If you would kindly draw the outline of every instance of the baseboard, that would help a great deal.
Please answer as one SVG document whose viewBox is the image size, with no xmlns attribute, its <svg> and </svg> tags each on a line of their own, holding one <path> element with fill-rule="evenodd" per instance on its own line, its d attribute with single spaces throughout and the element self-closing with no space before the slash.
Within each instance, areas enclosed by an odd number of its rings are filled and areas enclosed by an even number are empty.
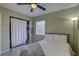
<svg viewBox="0 0 79 59">
<path fill-rule="evenodd" d="M 8 50 L 1 51 L 1 54 L 5 53 L 9 51 L 10 51 L 10 49 L 6 49 Z"/>
</svg>

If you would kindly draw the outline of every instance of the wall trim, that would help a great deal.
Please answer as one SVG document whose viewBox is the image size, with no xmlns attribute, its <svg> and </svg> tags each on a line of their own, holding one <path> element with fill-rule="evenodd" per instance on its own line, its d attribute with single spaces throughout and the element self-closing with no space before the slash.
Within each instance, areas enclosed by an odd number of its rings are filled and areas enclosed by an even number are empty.
<svg viewBox="0 0 79 59">
<path fill-rule="evenodd" d="M 6 49 L 8 50 L 1 51 L 1 54 L 5 53 L 9 51 L 10 51 L 10 49 Z"/>
<path fill-rule="evenodd" d="M 0 14 L 0 56 L 1 54 L 1 12 Z"/>
</svg>

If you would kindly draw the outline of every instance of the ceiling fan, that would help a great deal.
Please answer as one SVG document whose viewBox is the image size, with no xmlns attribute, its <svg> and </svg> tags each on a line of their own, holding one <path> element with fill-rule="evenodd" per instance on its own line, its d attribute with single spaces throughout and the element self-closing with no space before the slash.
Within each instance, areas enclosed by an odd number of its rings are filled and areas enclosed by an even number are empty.
<svg viewBox="0 0 79 59">
<path fill-rule="evenodd" d="M 43 10 L 44 11 L 47 9 L 42 6 L 38 4 L 40 3 L 17 3 L 17 5 L 30 5 L 31 6 L 31 10 L 29 11 L 33 12 L 36 7 L 37 9 L 37 7 Z"/>
</svg>

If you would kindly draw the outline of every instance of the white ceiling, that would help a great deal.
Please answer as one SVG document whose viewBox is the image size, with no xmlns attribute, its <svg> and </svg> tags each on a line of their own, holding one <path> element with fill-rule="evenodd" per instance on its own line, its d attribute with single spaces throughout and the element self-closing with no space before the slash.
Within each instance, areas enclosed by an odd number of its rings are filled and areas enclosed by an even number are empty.
<svg viewBox="0 0 79 59">
<path fill-rule="evenodd" d="M 23 14 L 33 17 L 46 14 L 53 12 L 60 11 L 60 10 L 68 8 L 73 7 L 77 5 L 77 3 L 40 3 L 40 5 L 46 8 L 46 11 L 44 11 L 38 8 L 35 9 L 34 12 L 30 12 L 31 6 L 29 5 L 18 5 L 15 3 L 0 3 L 0 6 L 3 7 L 10 9 L 14 11 L 16 11 Z"/>
</svg>

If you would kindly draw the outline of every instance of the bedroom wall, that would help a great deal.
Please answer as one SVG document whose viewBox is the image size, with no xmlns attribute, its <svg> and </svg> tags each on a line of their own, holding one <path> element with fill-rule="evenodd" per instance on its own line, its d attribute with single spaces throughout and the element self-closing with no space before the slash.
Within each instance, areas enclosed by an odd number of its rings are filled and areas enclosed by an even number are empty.
<svg viewBox="0 0 79 59">
<path fill-rule="evenodd" d="M 1 31 L 2 29 L 1 33 L 2 31 L 1 35 L 2 39 L 1 40 L 1 51 L 3 52 L 7 52 L 5 51 L 9 50 L 9 42 L 10 44 L 9 39 L 10 41 L 9 36 L 9 17 L 12 16 L 22 18 L 27 20 L 31 20 L 33 18 L 30 17 L 17 12 L 9 10 L 5 8 L 0 7 L 0 12 L 2 15 L 2 20 L 1 24 L 2 22 L 1 26 L 2 24 Z"/>
<path fill-rule="evenodd" d="M 73 17 L 79 16 L 79 6 L 77 6 L 72 8 L 71 8 L 59 11 L 53 13 L 45 14 L 47 15 L 38 16 L 34 18 L 34 23 L 38 20 L 40 21 L 41 20 L 45 19 L 45 23 L 46 21 L 45 26 L 45 31 L 46 33 L 53 32 L 51 33 L 55 32 L 60 33 L 65 33 L 70 34 L 70 44 L 73 49 L 76 53 L 78 53 L 79 56 L 79 35 L 78 37 L 79 33 L 79 30 L 75 28 L 75 37 L 74 35 L 75 39 L 73 41 L 73 22 L 69 19 Z M 32 25 L 34 25 L 34 33 L 33 31 L 34 38 L 33 36 L 34 40 L 38 40 L 36 39 L 35 30 L 35 24 Z"/>
</svg>

